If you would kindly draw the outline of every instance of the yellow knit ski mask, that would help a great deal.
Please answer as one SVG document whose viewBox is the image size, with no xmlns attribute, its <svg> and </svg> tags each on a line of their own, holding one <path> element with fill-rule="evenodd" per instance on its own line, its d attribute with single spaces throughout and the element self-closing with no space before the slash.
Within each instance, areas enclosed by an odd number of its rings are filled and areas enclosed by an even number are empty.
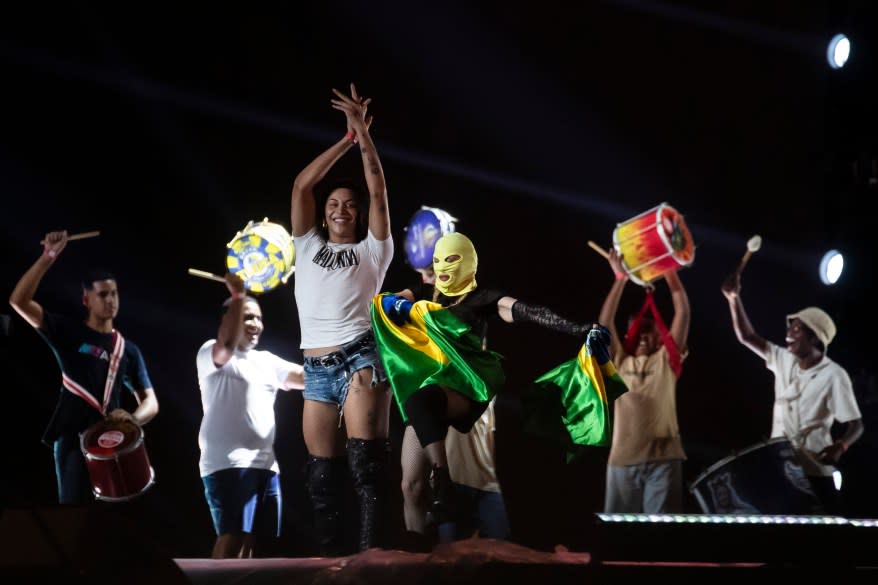
<svg viewBox="0 0 878 585">
<path fill-rule="evenodd" d="M 453 232 L 440 237 L 435 246 L 433 256 L 433 266 L 435 274 L 435 287 L 443 294 L 447 296 L 459 296 L 467 293 L 475 289 L 477 285 L 475 278 L 478 261 L 475 249 L 471 241 L 464 235 L 458 232 Z"/>
</svg>

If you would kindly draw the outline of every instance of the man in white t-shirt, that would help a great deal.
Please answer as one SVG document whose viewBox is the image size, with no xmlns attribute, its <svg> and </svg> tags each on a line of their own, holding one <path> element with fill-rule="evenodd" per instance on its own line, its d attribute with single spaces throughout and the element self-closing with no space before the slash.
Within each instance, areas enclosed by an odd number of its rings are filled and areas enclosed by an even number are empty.
<svg viewBox="0 0 878 585">
<path fill-rule="evenodd" d="M 224 304 L 224 314 L 215 340 L 206 341 L 199 350 L 196 363 L 204 413 L 199 433 L 200 460 L 199 467 L 217 538 L 212 553 L 213 558 L 253 558 L 257 532 L 280 536 L 281 500 L 277 463 L 273 448 L 275 433 L 274 401 L 277 389 L 289 390 L 304 388 L 303 366 L 282 359 L 269 352 L 254 349 L 264 328 L 261 309 L 257 300 L 244 294 L 244 282 L 234 274 L 225 274 L 231 296 Z"/>
<path fill-rule="evenodd" d="M 786 437 L 790 442 L 819 500 L 828 514 L 841 513 L 839 498 L 832 476 L 835 466 L 842 454 L 862 435 L 864 427 L 849 375 L 841 366 L 826 356 L 827 347 L 836 334 L 836 326 L 828 314 L 818 307 L 808 307 L 786 317 L 786 348 L 771 343 L 756 333 L 746 313 L 740 295 L 741 286 L 739 270 L 726 279 L 722 286 L 722 292 L 727 298 L 736 336 L 743 345 L 764 359 L 767 367 L 775 376 L 771 437 Z M 845 425 L 842 434 L 834 440 L 830 432 L 834 420 Z"/>
</svg>

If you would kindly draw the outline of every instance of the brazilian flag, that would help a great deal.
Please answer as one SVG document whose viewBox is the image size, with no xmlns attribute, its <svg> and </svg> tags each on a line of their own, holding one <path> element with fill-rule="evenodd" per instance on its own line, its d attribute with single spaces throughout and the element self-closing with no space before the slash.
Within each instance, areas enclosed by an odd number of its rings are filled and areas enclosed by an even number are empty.
<svg viewBox="0 0 878 585">
<path fill-rule="evenodd" d="M 480 337 L 471 331 L 471 327 L 438 303 L 420 300 L 412 305 L 407 323 L 397 326 L 383 310 L 381 298 L 389 293 L 382 293 L 374 297 L 372 304 L 372 325 L 380 355 L 404 422 L 409 420 L 403 406 L 408 397 L 424 386 L 434 384 L 455 389 L 475 401 L 488 403 L 505 383 L 501 354 L 482 349 Z"/>
<path fill-rule="evenodd" d="M 378 348 L 403 420 L 408 421 L 403 406 L 408 397 L 422 387 L 432 384 L 453 388 L 477 402 L 487 402 L 496 395 L 505 382 L 501 355 L 481 348 L 481 340 L 468 325 L 446 308 L 429 301 L 418 301 L 412 305 L 407 323 L 397 326 L 384 311 L 381 300 L 388 292 L 375 296 L 372 303 L 372 325 Z M 557 441 L 568 448 L 569 456 L 577 446 L 607 446 L 612 438 L 612 401 L 628 390 L 611 360 L 600 366 L 584 344 L 575 358 L 561 364 L 538 378 L 522 394 L 525 431 Z"/>
<path fill-rule="evenodd" d="M 583 344 L 576 358 L 563 363 L 536 379 L 521 395 L 525 431 L 559 442 L 568 450 L 568 462 L 577 456 L 579 446 L 608 446 L 612 438 L 612 417 L 613 401 L 627 391 L 627 387 L 617 371 L 612 360 L 600 366 L 594 357 L 589 354 L 587 346 Z"/>
</svg>

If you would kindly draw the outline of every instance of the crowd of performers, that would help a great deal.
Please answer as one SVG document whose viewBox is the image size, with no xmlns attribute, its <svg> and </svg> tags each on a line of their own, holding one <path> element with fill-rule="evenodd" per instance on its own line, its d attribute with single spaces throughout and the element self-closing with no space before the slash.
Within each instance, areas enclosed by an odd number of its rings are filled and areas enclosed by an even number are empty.
<svg viewBox="0 0 878 585">
<path fill-rule="evenodd" d="M 617 249 L 606 254 L 614 280 L 595 322 L 577 322 L 495 285 L 477 283 L 478 255 L 473 240 L 455 230 L 440 230 L 411 265 L 419 274 L 417 282 L 400 292 L 381 290 L 394 250 L 384 172 L 370 130 L 369 100 L 361 97 L 352 83 L 349 94 L 335 90 L 331 106 L 344 114 L 347 132 L 300 171 L 291 190 L 291 228 L 296 257 L 294 285 L 304 363 L 296 363 L 256 348 L 264 328 L 260 304 L 234 273 L 224 275 L 230 296 L 220 309 L 217 334 L 202 345 L 196 359 L 204 413 L 199 433 L 199 469 L 216 534 L 214 558 L 255 556 L 258 533 L 281 534 L 281 494 L 278 462 L 274 452 L 275 425 L 274 402 L 277 390 L 302 390 L 304 400 L 302 427 L 307 454 L 306 484 L 311 503 L 317 553 L 328 556 L 345 554 L 343 477 L 349 477 L 358 501 L 358 550 L 389 546 L 390 408 L 397 408 L 406 426 L 400 459 L 406 531 L 428 543 L 471 536 L 508 538 L 510 530 L 493 454 L 494 403 L 505 382 L 502 356 L 489 348 L 488 322 L 536 325 L 569 337 L 571 354 L 521 392 L 525 431 L 558 440 L 564 447 L 609 446 L 604 510 L 608 512 L 655 513 L 683 511 L 683 449 L 677 420 L 676 385 L 688 352 L 690 301 L 676 270 L 663 274 L 675 311 L 668 327 L 657 310 L 650 285 L 642 311 L 630 317 L 624 336 L 616 332 L 617 309 L 631 275 Z M 59 503 L 84 504 L 95 500 L 95 486 L 80 435 L 98 422 L 110 420 L 145 425 L 160 411 L 142 352 L 113 326 L 120 306 L 116 277 L 105 272 L 87 274 L 82 283 L 86 318 L 50 314 L 34 298 L 43 277 L 60 256 L 70 237 L 62 230 L 45 235 L 43 252 L 16 284 L 9 301 L 21 317 L 41 333 L 59 361 L 63 382 L 56 410 L 42 440 L 53 449 Z M 738 340 L 763 359 L 776 378 L 771 436 L 787 438 L 816 497 L 815 512 L 837 513 L 839 496 L 832 482 L 833 467 L 864 430 L 848 373 L 825 354 L 837 330 L 828 313 L 811 306 L 788 315 L 785 346 L 775 345 L 756 333 L 743 306 L 740 269 L 722 285 Z M 353 148 L 362 158 L 363 180 L 338 179 L 330 171 Z M 130 412 L 121 407 L 124 391 L 134 392 L 138 406 Z M 835 439 L 830 431 L 835 420 L 845 426 Z"/>
</svg>

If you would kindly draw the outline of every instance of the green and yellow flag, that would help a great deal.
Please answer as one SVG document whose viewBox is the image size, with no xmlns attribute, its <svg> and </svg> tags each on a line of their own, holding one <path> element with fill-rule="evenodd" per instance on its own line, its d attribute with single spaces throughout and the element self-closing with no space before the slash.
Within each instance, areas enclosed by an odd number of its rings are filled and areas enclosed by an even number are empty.
<svg viewBox="0 0 878 585">
<path fill-rule="evenodd" d="M 405 422 L 408 418 L 403 406 L 408 397 L 422 387 L 432 384 L 453 388 L 477 402 L 489 402 L 505 383 L 501 354 L 482 349 L 480 337 L 471 331 L 471 327 L 438 303 L 419 301 L 413 304 L 409 314 L 409 322 L 399 326 L 393 322 L 383 310 L 381 298 L 388 293 L 381 293 L 372 299 L 372 324 L 379 352 L 393 391 L 394 397 Z"/>
<path fill-rule="evenodd" d="M 450 310 L 430 301 L 418 301 L 412 304 L 406 324 L 398 325 L 383 310 L 381 299 L 389 293 L 382 293 L 372 298 L 372 324 L 379 352 L 403 420 L 409 420 L 403 406 L 410 395 L 426 385 L 434 384 L 455 389 L 477 402 L 489 402 L 505 383 L 501 354 L 483 349 L 479 336 Z M 609 445 L 612 437 L 612 401 L 628 390 L 611 360 L 600 367 L 583 344 L 576 358 L 561 364 L 538 378 L 522 394 L 525 431 L 561 442 L 565 447 Z"/>
<path fill-rule="evenodd" d="M 584 344 L 575 359 L 565 362 L 538 378 L 521 395 L 525 430 L 530 433 L 557 441 L 568 449 L 568 459 L 572 458 L 576 448 L 580 446 L 608 446 L 612 438 L 612 423 L 613 401 L 627 391 L 627 387 L 617 371 L 613 362 L 609 361 L 600 366 Z"/>
</svg>

